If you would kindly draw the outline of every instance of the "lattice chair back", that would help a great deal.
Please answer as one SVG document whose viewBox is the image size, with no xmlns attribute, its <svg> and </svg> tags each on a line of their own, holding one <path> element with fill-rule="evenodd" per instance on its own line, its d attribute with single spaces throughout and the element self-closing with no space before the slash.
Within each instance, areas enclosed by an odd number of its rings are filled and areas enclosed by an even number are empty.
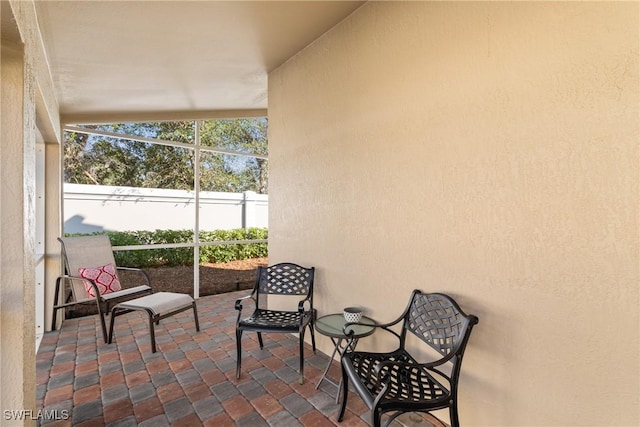
<svg viewBox="0 0 640 427">
<path fill-rule="evenodd" d="M 258 291 L 260 294 L 281 295 L 308 295 L 312 297 L 313 293 L 313 279 L 314 275 L 313 268 L 307 268 L 291 263 L 281 263 L 266 267 L 259 267 L 258 276 Z"/>
<path fill-rule="evenodd" d="M 62 249 L 65 267 L 69 275 L 74 276 L 78 276 L 78 268 L 91 268 L 111 264 L 115 266 L 115 262 L 112 247 L 108 236 L 104 235 L 94 235 L 92 236 L 62 237 L 58 239 L 62 245 Z M 87 300 L 96 300 L 88 295 L 82 280 L 71 280 L 72 284 L 71 288 L 75 301 L 80 302 Z"/>
<path fill-rule="evenodd" d="M 416 290 L 413 294 L 411 302 L 405 315 L 403 338 L 406 331 L 411 332 L 434 349 L 445 359 L 455 356 L 468 339 L 467 329 L 470 322 L 476 323 L 478 319 L 474 316 L 466 316 L 454 300 L 444 294 L 432 293 L 427 294 Z"/>
</svg>

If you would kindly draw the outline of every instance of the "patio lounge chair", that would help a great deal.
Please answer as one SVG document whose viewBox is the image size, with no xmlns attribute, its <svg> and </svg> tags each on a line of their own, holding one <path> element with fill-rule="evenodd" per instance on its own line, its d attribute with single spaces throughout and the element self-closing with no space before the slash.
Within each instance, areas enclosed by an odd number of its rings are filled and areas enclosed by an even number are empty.
<svg viewBox="0 0 640 427">
<path fill-rule="evenodd" d="M 459 427 L 457 393 L 458 383 L 463 355 L 473 326 L 478 323 L 478 317 L 464 313 L 453 299 L 446 295 L 435 293 L 427 294 L 415 289 L 406 308 L 399 318 L 389 323 L 375 326 L 396 336 L 399 342 L 398 349 L 388 353 L 358 352 L 345 352 L 341 359 L 342 371 L 343 399 L 338 421 L 342 421 L 347 403 L 349 379 L 357 392 L 371 410 L 372 426 L 379 427 L 383 413 L 391 413 L 386 425 L 390 424 L 397 416 L 405 412 L 428 412 L 449 407 L 451 427 Z M 429 346 L 423 354 L 435 354 L 434 361 L 420 364 L 406 349 L 407 331 Z M 349 330 L 350 324 L 345 324 L 344 331 L 346 335 L 354 335 Z M 398 331 L 390 328 L 402 322 L 402 328 Z"/>
<path fill-rule="evenodd" d="M 102 329 L 104 342 L 108 342 L 105 314 L 109 313 L 110 307 L 120 302 L 152 293 L 148 274 L 141 269 L 116 266 L 110 241 L 107 235 L 84 236 L 58 238 L 62 245 L 62 253 L 66 274 L 57 278 L 54 300 L 52 323 L 52 330 L 56 330 L 57 316 L 57 310 L 79 304 L 95 302 L 97 307 Z M 142 285 L 128 288 L 121 288 L 117 271 L 127 270 L 138 272 Z M 58 303 L 62 287 L 64 302 Z"/>
<path fill-rule="evenodd" d="M 291 263 L 281 263 L 271 266 L 258 268 L 257 279 L 251 294 L 236 301 L 235 308 L 238 312 L 236 327 L 237 355 L 237 378 L 240 378 L 241 368 L 241 340 L 243 331 L 252 331 L 257 332 L 260 348 L 263 348 L 262 332 L 273 333 L 299 333 L 300 382 L 302 385 L 304 377 L 304 340 L 305 328 L 309 328 L 311 334 L 313 351 L 316 350 L 313 324 L 316 314 L 313 304 L 314 267 L 307 268 Z M 270 310 L 264 307 L 266 295 L 304 296 L 298 302 L 296 311 L 284 311 Z M 253 310 L 248 316 L 244 317 L 242 312 L 244 300 L 253 300 Z"/>
</svg>

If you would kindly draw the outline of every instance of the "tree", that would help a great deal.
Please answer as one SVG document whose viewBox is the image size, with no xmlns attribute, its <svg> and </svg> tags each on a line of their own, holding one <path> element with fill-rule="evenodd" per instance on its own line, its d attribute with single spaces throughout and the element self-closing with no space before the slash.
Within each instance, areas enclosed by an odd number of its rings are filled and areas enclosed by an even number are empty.
<svg viewBox="0 0 640 427">
<path fill-rule="evenodd" d="M 189 144 L 195 142 L 194 121 L 169 122 L 136 123 L 84 126 L 87 128 L 123 134 L 122 138 L 90 135 L 74 132 L 67 132 L 65 140 L 65 182 L 190 190 L 194 189 L 194 149 L 129 140 L 125 135 L 131 135 Z M 240 192 L 250 190 L 265 194 L 268 189 L 267 160 L 249 157 L 215 153 L 201 150 L 201 165 L 200 188 L 204 191 Z M 215 120 L 204 121 L 201 130 L 201 145 L 250 154 L 267 155 L 267 119 L 255 119 Z"/>
<path fill-rule="evenodd" d="M 204 121 L 201 131 L 201 144 L 207 146 L 218 147 L 240 152 L 266 156 L 268 152 L 267 132 L 268 122 L 266 118 L 251 118 L 249 119 L 229 119 Z M 252 157 L 242 157 L 244 169 L 242 182 L 252 182 L 252 190 L 265 195 L 268 190 L 268 162 L 264 159 Z"/>
<path fill-rule="evenodd" d="M 64 151 L 64 182 L 83 184 L 98 184 L 97 179 L 92 176 L 89 170 L 88 159 L 86 155 L 86 148 L 89 135 L 81 133 L 71 132 L 65 133 Z"/>
</svg>

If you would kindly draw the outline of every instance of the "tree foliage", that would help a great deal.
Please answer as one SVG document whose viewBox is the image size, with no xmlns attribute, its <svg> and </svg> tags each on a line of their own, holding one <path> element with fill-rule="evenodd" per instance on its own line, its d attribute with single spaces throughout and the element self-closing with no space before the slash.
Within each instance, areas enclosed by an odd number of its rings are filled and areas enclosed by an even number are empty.
<svg viewBox="0 0 640 427">
<path fill-rule="evenodd" d="M 65 161 L 64 176 L 65 182 L 74 183 L 190 190 L 194 189 L 195 150 L 187 147 L 177 147 L 128 139 L 127 135 L 193 145 L 195 138 L 194 121 L 173 122 L 132 123 L 91 126 L 85 128 L 122 134 L 122 138 L 90 135 L 76 132 L 66 132 L 64 151 Z M 206 149 L 200 151 L 200 190 L 205 191 L 239 192 L 251 190 L 266 195 L 268 188 L 268 166 L 266 160 L 254 158 L 250 154 L 267 155 L 267 118 L 262 118 L 211 120 L 202 122 L 200 129 L 201 146 L 247 153 L 247 156 L 216 153 Z"/>
</svg>

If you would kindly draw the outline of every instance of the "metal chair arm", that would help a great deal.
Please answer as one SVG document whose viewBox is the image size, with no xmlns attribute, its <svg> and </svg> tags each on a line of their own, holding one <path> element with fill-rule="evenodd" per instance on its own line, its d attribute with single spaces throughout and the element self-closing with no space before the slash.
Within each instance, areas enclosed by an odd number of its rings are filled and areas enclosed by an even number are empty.
<svg viewBox="0 0 640 427">
<path fill-rule="evenodd" d="M 302 300 L 298 303 L 298 313 L 303 314 L 308 311 L 311 311 L 312 307 L 311 298 L 312 297 L 308 296 Z M 307 310 L 305 310 L 304 306 L 307 301 L 309 304 L 309 309 Z"/>
<path fill-rule="evenodd" d="M 88 278 L 84 278 L 80 276 L 74 276 L 66 274 L 59 276 L 58 280 L 64 279 L 68 279 L 72 281 L 74 280 L 85 281 L 90 283 L 94 290 L 95 297 L 92 297 L 87 294 L 86 298 L 83 300 L 91 300 L 96 299 L 101 302 L 103 301 L 102 295 L 101 295 L 98 287 L 96 283 L 93 279 Z"/>
<path fill-rule="evenodd" d="M 396 337 L 396 338 L 401 339 L 398 333 L 388 328 L 392 326 L 399 322 L 396 320 L 390 323 L 381 324 L 374 321 L 373 325 L 369 323 L 355 322 L 347 322 L 343 327 L 343 333 L 349 340 L 353 340 L 354 331 L 353 328 L 349 329 L 350 326 L 364 326 L 378 328 L 382 329 L 390 333 Z"/>
<path fill-rule="evenodd" d="M 253 291 L 251 294 L 244 297 L 240 298 L 235 301 L 235 309 L 239 311 L 241 311 L 243 309 L 243 305 L 242 304 L 244 300 L 248 300 L 249 299 L 253 300 L 256 305 L 257 303 L 257 301 L 254 296 L 254 295 Z"/>
<path fill-rule="evenodd" d="M 150 278 L 148 274 L 145 270 L 139 268 L 129 267 L 121 267 L 117 266 L 116 269 L 118 271 L 131 271 L 141 273 L 144 278 L 145 282 L 146 280 L 146 285 L 151 286 L 151 282 Z"/>
</svg>

